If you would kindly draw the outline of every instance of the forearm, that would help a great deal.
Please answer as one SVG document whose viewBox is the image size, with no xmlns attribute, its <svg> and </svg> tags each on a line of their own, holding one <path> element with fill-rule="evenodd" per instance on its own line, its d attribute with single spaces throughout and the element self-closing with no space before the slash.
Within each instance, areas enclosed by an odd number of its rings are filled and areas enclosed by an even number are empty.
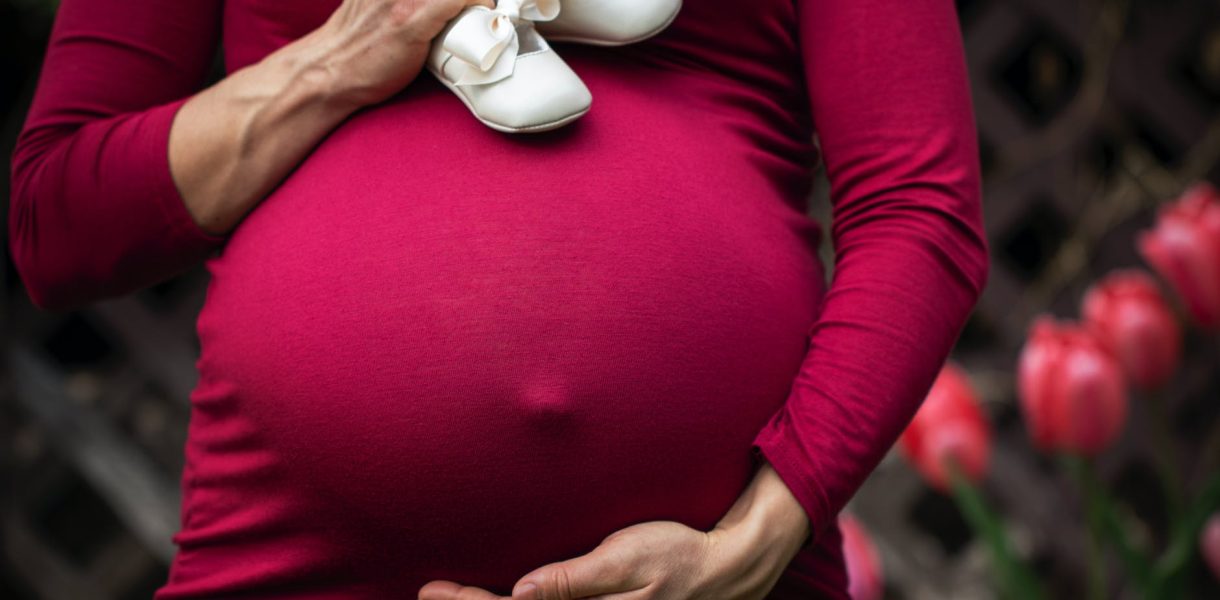
<svg viewBox="0 0 1220 600">
<path fill-rule="evenodd" d="M 981 206 L 981 177 L 967 69 L 954 4 L 940 0 L 911 0 L 897 4 L 875 0 L 797 0 L 797 18 L 812 119 L 817 127 L 833 211 L 830 234 L 835 252 L 834 276 L 808 333 L 808 350 L 785 402 L 760 431 L 754 442 L 801 501 L 816 535 L 828 528 L 892 445 L 916 411 L 941 368 L 987 281 L 989 258 Z"/>
<path fill-rule="evenodd" d="M 66 309 L 130 292 L 180 273 L 224 244 L 228 232 L 292 170 L 328 132 L 359 107 L 377 104 L 404 88 L 419 74 L 433 38 L 467 5 L 491 5 L 492 0 L 345 0 L 321 27 L 203 91 L 198 91 L 222 34 L 223 0 L 197 0 L 167 3 L 154 0 L 64 0 L 61 4 L 32 106 L 13 152 L 9 231 L 12 258 L 34 304 L 46 309 Z"/>
<path fill-rule="evenodd" d="M 262 61 L 236 72 L 187 101 L 176 116 L 169 138 L 169 167 L 189 212 L 201 228 L 216 235 L 228 232 L 309 153 L 325 135 L 358 108 L 382 102 L 414 80 L 420 72 L 434 36 L 465 7 L 476 4 L 490 7 L 492 0 L 432 0 L 407 4 L 386 0 L 346 0 L 321 27 L 268 55 Z"/>
<path fill-rule="evenodd" d="M 188 100 L 175 116 L 169 139 L 170 170 L 189 212 L 203 230 L 218 235 L 227 233 L 288 174 L 328 132 L 359 107 L 347 97 L 342 83 L 326 62 L 327 46 L 334 43 L 317 31 L 276 51 L 259 62 L 234 73 Z"/>
</svg>

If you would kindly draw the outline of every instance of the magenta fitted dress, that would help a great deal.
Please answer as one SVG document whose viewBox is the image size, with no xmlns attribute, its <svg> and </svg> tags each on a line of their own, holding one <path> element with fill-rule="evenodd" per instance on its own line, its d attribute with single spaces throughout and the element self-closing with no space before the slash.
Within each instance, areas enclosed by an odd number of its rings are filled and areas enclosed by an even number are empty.
<svg viewBox="0 0 1220 600">
<path fill-rule="evenodd" d="M 635 523 L 669 519 L 707 530 L 728 510 L 766 457 L 799 500 L 815 530 L 776 588 L 772 598 L 843 598 L 847 584 L 834 517 L 901 432 L 947 356 L 987 277 L 975 131 L 956 15 L 951 0 L 688 0 L 669 30 L 644 43 L 616 48 L 554 44 L 594 94 L 592 112 L 568 127 L 539 135 L 509 135 L 489 130 L 427 72 L 386 103 L 364 108 L 339 126 L 227 236 L 207 235 L 190 217 L 168 171 L 167 137 L 175 111 L 200 86 L 219 42 L 231 73 L 320 26 L 340 0 L 63 0 L 33 107 L 14 155 L 10 248 L 35 304 L 61 310 L 158 282 L 204 260 L 212 276 L 198 326 L 201 350 L 186 452 L 179 551 L 157 598 L 411 598 L 427 580 L 450 579 L 507 594 L 513 582 L 533 568 L 588 552 L 610 533 Z M 835 278 L 828 288 L 816 251 L 823 232 L 805 206 L 819 158 L 832 184 Z"/>
</svg>

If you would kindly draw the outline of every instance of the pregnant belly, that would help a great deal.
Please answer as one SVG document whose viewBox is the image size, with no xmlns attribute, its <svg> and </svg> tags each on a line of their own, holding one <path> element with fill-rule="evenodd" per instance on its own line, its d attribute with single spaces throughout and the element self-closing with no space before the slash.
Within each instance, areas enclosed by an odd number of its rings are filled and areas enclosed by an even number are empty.
<svg viewBox="0 0 1220 600">
<path fill-rule="evenodd" d="M 189 452 L 194 483 L 186 502 L 197 506 L 187 529 L 225 528 L 223 511 L 206 507 L 262 502 L 258 525 L 245 524 L 250 536 L 305 529 L 323 538 L 309 560 L 340 551 L 353 578 L 411 589 L 433 578 L 449 578 L 501 590 L 534 567 L 587 552 L 617 528 L 664 518 L 707 530 L 725 513 L 749 480 L 751 439 L 788 395 L 823 286 L 810 222 L 787 207 L 715 131 L 696 134 L 678 112 L 653 123 L 617 123 L 613 103 L 647 101 L 610 95 L 597 107 L 605 116 L 549 137 L 513 138 L 481 128 L 443 89 L 421 85 L 415 94 L 359 114 L 335 132 L 239 226 L 222 253 L 207 263 L 213 276 L 199 324 L 202 354 Z M 251 472 L 208 470 L 228 454 L 243 454 Z"/>
</svg>

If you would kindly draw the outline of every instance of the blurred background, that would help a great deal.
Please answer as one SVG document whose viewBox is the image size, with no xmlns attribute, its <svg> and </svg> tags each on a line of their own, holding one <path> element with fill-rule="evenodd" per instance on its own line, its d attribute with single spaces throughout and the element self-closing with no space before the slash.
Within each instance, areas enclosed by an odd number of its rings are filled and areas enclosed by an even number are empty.
<svg viewBox="0 0 1220 600">
<path fill-rule="evenodd" d="M 958 0 L 958 8 L 968 56 L 985 174 L 985 215 L 994 258 L 989 285 L 952 356 L 968 373 L 995 434 L 982 494 L 1001 517 L 1013 545 L 1056 598 L 1079 597 L 1086 591 L 1088 538 L 1077 486 L 1054 462 L 1031 448 L 1017 401 L 1014 372 L 1030 323 L 1040 312 L 1073 319 L 1085 288 L 1114 268 L 1148 267 L 1136 250 L 1135 234 L 1154 225 L 1158 206 L 1174 200 L 1194 181 L 1220 181 L 1220 7 L 1216 0 Z M 178 486 L 198 346 L 193 325 L 208 281 L 203 267 L 136 294 L 65 314 L 40 311 L 32 307 L 8 258 L 6 242 L 0 300 L 5 363 L 0 368 L 0 599 L 147 599 L 165 581 L 179 519 Z M 996 598 L 986 546 L 962 516 L 952 496 L 932 488 L 894 452 L 872 476 L 850 507 L 878 550 L 885 598 Z M 1151 403 L 1159 403 L 1187 493 L 1216 469 L 1220 451 L 1220 353 L 1215 334 L 1185 336 L 1180 368 L 1163 392 L 1132 402 L 1128 428 L 1097 461 L 1097 474 L 1111 490 L 1142 545 L 1165 547 L 1172 516 L 1159 491 L 1158 465 L 1145 423 Z M 0 0 L 0 152 L 5 159 L 0 181 L 7 219 L 8 159 L 31 97 L 55 10 L 54 0 Z M 1200 559 L 1187 565 L 1182 598 L 1220 598 L 1220 586 Z M 1107 554 L 1108 597 L 1138 597 L 1125 583 L 1122 563 Z M 813 214 L 828 224 L 825 180 L 819 181 Z"/>
</svg>

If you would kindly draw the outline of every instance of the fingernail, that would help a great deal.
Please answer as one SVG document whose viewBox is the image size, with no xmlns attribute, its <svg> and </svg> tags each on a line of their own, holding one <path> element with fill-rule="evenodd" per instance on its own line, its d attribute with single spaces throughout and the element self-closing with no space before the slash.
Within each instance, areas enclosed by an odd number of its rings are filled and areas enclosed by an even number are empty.
<svg viewBox="0 0 1220 600">
<path fill-rule="evenodd" d="M 528 582 L 513 590 L 512 595 L 514 600 L 520 599 L 523 600 L 532 600 L 535 596 L 535 591 L 537 587 L 534 583 Z"/>
</svg>

